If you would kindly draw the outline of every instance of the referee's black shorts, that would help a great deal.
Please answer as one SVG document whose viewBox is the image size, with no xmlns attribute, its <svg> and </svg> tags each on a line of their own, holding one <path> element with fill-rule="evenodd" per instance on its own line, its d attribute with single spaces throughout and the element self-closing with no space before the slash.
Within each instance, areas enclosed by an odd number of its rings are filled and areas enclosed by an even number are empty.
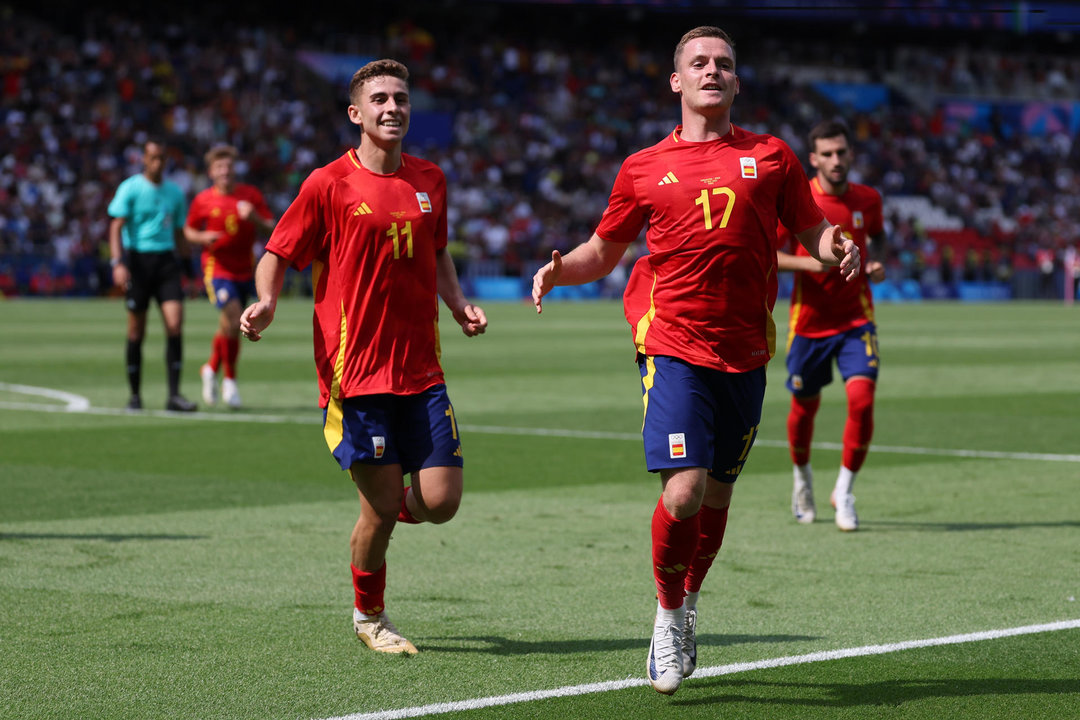
<svg viewBox="0 0 1080 720">
<path fill-rule="evenodd" d="M 131 278 L 126 289 L 126 306 L 130 312 L 146 312 L 153 297 L 160 306 L 163 302 L 172 300 L 183 301 L 183 291 L 181 282 L 182 268 L 179 259 L 173 251 L 148 253 L 132 252 L 128 253 L 126 262 Z"/>
</svg>

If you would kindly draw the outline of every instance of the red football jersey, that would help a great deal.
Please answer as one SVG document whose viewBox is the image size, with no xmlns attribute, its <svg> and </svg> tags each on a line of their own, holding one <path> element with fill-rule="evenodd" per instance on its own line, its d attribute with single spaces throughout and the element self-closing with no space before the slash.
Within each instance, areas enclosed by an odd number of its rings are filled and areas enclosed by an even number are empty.
<svg viewBox="0 0 1080 720">
<path fill-rule="evenodd" d="M 323 408 L 330 400 L 370 394 L 415 394 L 444 381 L 438 354 L 436 251 L 447 244 L 446 187 L 444 173 L 433 163 L 403 153 L 401 166 L 394 174 L 377 174 L 363 167 L 352 148 L 338 160 L 312 172 L 276 226 L 266 248 L 300 270 L 311 264 L 314 289 L 314 352 Z"/>
<path fill-rule="evenodd" d="M 648 253 L 636 262 L 624 294 L 624 311 L 640 354 L 673 356 L 690 363 L 729 372 L 746 372 L 766 364 L 775 352 L 775 327 L 771 313 L 777 292 L 776 231 L 778 220 L 798 232 L 819 224 L 823 216 L 811 196 L 801 164 L 787 145 L 773 136 L 754 134 L 733 125 L 730 133 L 715 141 L 692 142 L 681 139 L 681 126 L 659 144 L 631 155 L 622 165 L 596 234 L 607 241 L 627 243 L 635 240 L 646 222 Z"/>
<path fill-rule="evenodd" d="M 270 219 L 272 215 L 261 192 L 253 186 L 245 184 L 236 184 L 230 194 L 224 194 L 212 187 L 199 192 L 192 201 L 185 224 L 195 229 L 215 231 L 221 233 L 213 245 L 203 248 L 201 258 L 204 277 L 207 281 L 216 278 L 244 281 L 253 278 L 254 266 L 253 248 L 256 238 L 256 225 L 249 220 L 241 220 L 237 213 L 237 202 L 242 201 L 250 202 L 254 207 L 255 212 L 265 219 Z"/>
<path fill-rule="evenodd" d="M 850 283 L 841 276 L 839 268 L 833 267 L 822 273 L 795 271 L 789 323 L 790 332 L 807 337 L 822 337 L 834 335 L 874 320 L 873 303 L 869 279 L 864 271 Z M 883 212 L 881 195 L 869 186 L 849 182 L 846 193 L 838 196 L 826 194 L 815 176 L 809 183 L 815 200 L 830 223 L 842 226 L 845 237 L 853 239 L 860 251 L 865 268 L 867 257 L 867 238 L 883 233 Z M 781 228 L 782 247 L 797 255 L 808 256 L 808 251 L 792 236 Z"/>
</svg>

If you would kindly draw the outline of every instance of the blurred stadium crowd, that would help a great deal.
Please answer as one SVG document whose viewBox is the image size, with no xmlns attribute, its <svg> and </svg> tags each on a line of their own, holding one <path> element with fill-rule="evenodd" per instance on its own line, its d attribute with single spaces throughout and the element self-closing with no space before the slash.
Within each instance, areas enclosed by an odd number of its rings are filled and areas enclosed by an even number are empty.
<svg viewBox="0 0 1080 720">
<path fill-rule="evenodd" d="M 452 249 L 465 282 L 484 277 L 527 277 L 552 248 L 568 249 L 589 236 L 600 216 L 623 157 L 662 138 L 678 120 L 678 105 L 667 86 L 672 49 L 682 31 L 705 21 L 726 27 L 736 40 L 742 89 L 732 117 L 739 126 L 779 135 L 805 158 L 805 132 L 821 118 L 841 114 L 855 130 L 858 157 L 851 179 L 878 187 L 887 200 L 887 263 L 894 282 L 913 281 L 945 295 L 956 281 L 1007 284 L 1013 297 L 1059 296 L 1066 250 L 1080 242 L 1080 144 L 1075 123 L 1031 133 L 994 114 L 981 124 L 959 122 L 947 112 L 949 98 L 969 97 L 1077 107 L 1080 97 L 1080 56 L 1039 43 L 985 33 L 957 37 L 955 42 L 912 30 L 893 43 L 847 26 L 815 29 L 725 21 L 724 17 L 629 15 L 626 25 L 575 16 L 476 3 L 468 15 L 429 12 L 352 27 L 203 17 L 157 19 L 136 13 L 82 8 L 77 16 L 45 18 L 0 5 L 0 289 L 4 294 L 89 295 L 109 293 L 106 206 L 121 179 L 140 171 L 141 141 L 149 134 L 166 139 L 171 153 L 168 175 L 191 196 L 208 184 L 200 158 L 211 145 L 228 142 L 241 150 L 240 177 L 262 189 L 275 213 L 283 212 L 308 173 L 358 142 L 345 114 L 345 80 L 301 59 L 309 51 L 340 60 L 395 56 L 410 65 L 415 121 L 405 151 L 429 158 L 445 169 L 450 187 Z M 889 101 L 870 109 L 846 106 L 818 90 L 829 81 L 889 88 Z"/>
</svg>

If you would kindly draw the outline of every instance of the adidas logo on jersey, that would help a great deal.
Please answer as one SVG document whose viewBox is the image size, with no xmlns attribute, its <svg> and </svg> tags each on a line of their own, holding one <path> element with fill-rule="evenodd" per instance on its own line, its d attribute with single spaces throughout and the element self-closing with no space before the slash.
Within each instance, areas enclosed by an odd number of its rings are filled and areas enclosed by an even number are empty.
<svg viewBox="0 0 1080 720">
<path fill-rule="evenodd" d="M 668 184 L 679 183 L 678 179 L 673 172 L 669 171 L 656 185 L 664 185 Z"/>
<path fill-rule="evenodd" d="M 362 202 L 353 212 L 353 216 L 357 216 L 370 214 L 373 212 L 366 202 Z"/>
</svg>

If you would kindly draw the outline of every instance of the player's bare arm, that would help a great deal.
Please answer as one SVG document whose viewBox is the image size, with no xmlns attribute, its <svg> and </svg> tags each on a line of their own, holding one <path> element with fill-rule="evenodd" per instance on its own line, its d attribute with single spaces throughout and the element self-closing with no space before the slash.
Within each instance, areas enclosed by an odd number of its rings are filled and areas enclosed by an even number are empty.
<svg viewBox="0 0 1080 720">
<path fill-rule="evenodd" d="M 804 256 L 800 256 L 778 250 L 777 254 L 778 264 L 778 270 L 783 271 L 824 272 L 829 270 L 829 266 L 812 257 Z"/>
<path fill-rule="evenodd" d="M 466 336 L 472 337 L 486 332 L 487 322 L 486 315 L 480 307 L 470 303 L 461 290 L 454 265 L 449 253 L 445 247 L 436 252 L 436 268 L 437 290 L 439 294 Z"/>
<path fill-rule="evenodd" d="M 276 220 L 265 218 L 256 211 L 255 206 L 252 202 L 240 199 L 237 203 L 237 216 L 242 220 L 252 222 L 257 227 L 266 232 L 271 232 L 276 224 Z"/>
<path fill-rule="evenodd" d="M 829 266 L 839 266 L 841 273 L 845 280 L 850 281 L 857 277 L 861 268 L 861 254 L 854 241 L 844 237 L 841 226 L 829 224 L 827 220 L 823 220 L 818 225 L 798 233 L 797 238 L 814 258 Z"/>
<path fill-rule="evenodd" d="M 533 279 L 532 298 L 538 314 L 542 312 L 542 298 L 557 285 L 579 285 L 597 280 L 609 274 L 615 267 L 626 251 L 628 244 L 609 242 L 594 233 L 587 242 L 580 245 L 564 257 L 556 249 L 552 253 L 552 260 L 537 271 Z"/>
<path fill-rule="evenodd" d="M 257 267 L 255 278 L 257 293 L 259 300 L 245 309 L 240 318 L 240 330 L 243 335 L 253 342 L 261 339 L 261 334 L 272 322 L 288 265 L 287 261 L 271 252 L 265 252 Z"/>
<path fill-rule="evenodd" d="M 185 224 L 183 228 L 183 236 L 188 243 L 203 246 L 211 246 L 219 239 L 222 233 L 218 231 L 204 230 L 199 230 L 189 225 Z"/>
<path fill-rule="evenodd" d="M 109 231 L 110 263 L 112 267 L 112 274 L 114 285 L 121 288 L 125 287 L 130 280 L 130 273 L 123 260 L 122 229 L 125 223 L 125 219 L 121 217 L 111 219 Z"/>
</svg>

